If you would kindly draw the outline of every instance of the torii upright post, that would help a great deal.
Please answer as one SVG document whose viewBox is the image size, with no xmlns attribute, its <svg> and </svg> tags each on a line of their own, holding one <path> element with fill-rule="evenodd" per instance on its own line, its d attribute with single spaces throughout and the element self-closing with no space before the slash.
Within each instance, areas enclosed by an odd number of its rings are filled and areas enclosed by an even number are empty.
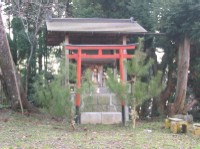
<svg viewBox="0 0 200 149">
<path fill-rule="evenodd" d="M 78 50 L 77 66 L 77 85 L 76 100 L 76 104 L 75 102 L 76 106 L 76 117 L 75 121 L 76 123 L 80 123 L 80 101 L 81 103 L 80 99 L 81 101 L 80 93 L 77 91 L 80 89 L 81 85 L 81 52 L 82 54 L 81 49 L 80 47 Z"/>
<path fill-rule="evenodd" d="M 120 58 L 119 58 L 120 72 L 120 76 L 121 82 L 123 85 L 124 81 L 124 73 L 123 58 L 123 50 L 121 47 L 119 50 Z M 121 102 L 122 110 L 122 122 L 124 126 L 125 124 L 125 102 L 123 98 L 122 100 L 124 101 Z"/>
</svg>

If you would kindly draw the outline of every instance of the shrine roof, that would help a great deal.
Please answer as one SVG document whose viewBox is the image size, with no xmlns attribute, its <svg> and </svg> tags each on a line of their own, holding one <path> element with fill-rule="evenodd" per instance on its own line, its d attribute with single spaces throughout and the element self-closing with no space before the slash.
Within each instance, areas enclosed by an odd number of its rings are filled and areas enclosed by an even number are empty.
<svg viewBox="0 0 200 149">
<path fill-rule="evenodd" d="M 46 21 L 47 29 L 47 31 L 59 32 L 78 33 L 85 33 L 83 32 L 91 33 L 89 32 L 96 33 L 104 33 L 129 34 L 146 33 L 147 31 L 140 25 L 135 21 L 132 19 L 118 19 L 98 18 L 53 18 Z"/>
</svg>

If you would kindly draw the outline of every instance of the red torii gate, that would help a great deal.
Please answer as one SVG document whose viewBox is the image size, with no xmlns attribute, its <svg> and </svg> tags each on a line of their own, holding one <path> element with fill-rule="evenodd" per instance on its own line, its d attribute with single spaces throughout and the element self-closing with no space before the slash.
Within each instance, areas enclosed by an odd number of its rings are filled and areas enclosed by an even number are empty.
<svg viewBox="0 0 200 149">
<path fill-rule="evenodd" d="M 69 55 L 68 56 L 69 59 L 75 59 L 77 62 L 77 88 L 80 88 L 81 86 L 81 71 L 82 59 L 119 59 L 120 77 L 120 78 L 123 84 L 124 78 L 124 68 L 123 59 L 131 59 L 133 55 L 130 55 L 125 52 L 125 50 L 132 50 L 136 48 L 135 44 L 130 44 L 128 45 L 65 45 L 65 50 L 76 50 L 77 52 L 77 53 Z M 76 103 L 75 101 L 76 107 L 76 115 L 77 117 L 76 122 L 79 123 L 80 121 L 80 114 L 79 110 L 81 101 L 81 98 L 79 93 L 76 93 Z M 83 50 L 97 50 L 98 52 L 98 54 L 91 54 L 93 55 L 82 53 Z M 102 51 L 104 50 L 118 50 L 118 53 L 110 54 L 103 54 Z M 125 103 L 123 102 L 121 103 L 122 107 L 122 120 L 124 123 L 125 119 L 124 115 L 125 111 L 125 107 L 124 109 Z"/>
</svg>

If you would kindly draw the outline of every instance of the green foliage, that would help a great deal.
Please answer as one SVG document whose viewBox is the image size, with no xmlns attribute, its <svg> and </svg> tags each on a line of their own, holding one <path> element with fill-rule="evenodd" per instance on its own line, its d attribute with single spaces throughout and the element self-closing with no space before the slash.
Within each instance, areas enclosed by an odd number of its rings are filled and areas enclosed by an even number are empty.
<svg viewBox="0 0 200 149">
<path fill-rule="evenodd" d="M 139 80 L 138 80 L 134 83 L 132 94 L 132 98 L 129 99 L 132 101 L 130 101 L 133 105 L 137 105 L 141 104 L 144 100 L 148 99 L 148 84 L 144 82 L 142 82 Z"/>
<path fill-rule="evenodd" d="M 128 83 L 127 85 L 124 81 L 123 83 L 120 81 L 115 79 L 114 76 L 114 75 L 111 69 L 108 69 L 107 73 L 107 77 L 106 84 L 110 90 L 111 92 L 115 93 L 119 100 L 124 101 L 125 101 L 129 98 L 127 98 L 128 92 Z"/>
<path fill-rule="evenodd" d="M 98 1 L 100 4 L 102 8 L 104 15 L 104 17 L 109 18 L 128 18 L 132 17 L 132 13 L 131 15 L 130 11 L 127 11 L 127 8 L 129 5 L 130 0 L 122 0 L 124 1 L 118 0 L 98 0 Z"/>
<path fill-rule="evenodd" d="M 151 76 L 151 78 L 149 82 L 148 83 L 148 93 L 149 97 L 155 97 L 159 95 L 164 88 L 164 87 L 161 82 L 161 80 L 162 74 L 159 70 L 155 76 Z"/>
<path fill-rule="evenodd" d="M 127 9 L 131 15 L 132 16 L 134 17 L 136 21 L 138 21 L 143 27 L 149 31 L 155 31 L 154 25 L 155 27 L 154 11 L 153 4 L 153 0 L 129 0 L 129 2 L 127 6 L 128 9 Z"/>
<path fill-rule="evenodd" d="M 41 85 L 43 84 L 39 82 L 35 84 L 36 94 L 35 96 L 36 102 L 40 107 L 44 108 L 50 113 L 57 116 L 67 116 L 67 117 L 71 116 L 71 112 L 72 104 L 73 104 L 70 100 L 70 92 L 68 88 L 62 86 L 61 84 L 62 78 L 59 77 L 61 76 L 57 76 L 54 80 L 50 82 L 46 85 Z M 40 81 L 43 79 L 39 79 Z"/>
<path fill-rule="evenodd" d="M 164 40 L 160 43 L 164 49 L 165 53 L 165 55 L 162 63 L 165 68 L 169 67 L 168 68 L 168 70 L 173 69 L 172 73 L 177 71 L 176 70 L 176 65 L 177 57 L 175 57 L 179 44 L 185 37 L 190 39 L 191 43 L 190 47 L 191 49 L 191 54 L 190 52 L 191 57 L 190 62 L 190 70 L 188 83 L 188 87 L 192 88 L 195 93 L 196 96 L 199 97 L 199 92 L 198 69 L 198 63 L 199 63 L 197 59 L 199 56 L 199 52 L 200 34 L 200 19 L 199 21 L 200 13 L 200 1 L 198 0 L 179 0 L 171 2 L 169 0 L 164 2 L 168 2 L 168 6 L 163 8 L 160 21 L 159 23 L 160 27 L 159 30 L 167 35 Z"/>
<path fill-rule="evenodd" d="M 131 79 L 130 82 L 133 86 L 132 88 L 131 95 L 128 95 L 128 84 L 124 82 L 125 83 L 123 83 L 119 81 L 114 78 L 114 75 L 110 69 L 107 73 L 108 77 L 106 83 L 110 90 L 117 95 L 117 96 L 120 100 L 125 101 L 130 98 L 130 102 L 135 105 L 141 104 L 143 101 L 149 98 L 155 97 L 159 95 L 163 88 L 162 84 L 161 83 L 161 72 L 158 72 L 155 76 L 151 76 L 150 77 L 149 72 L 154 62 L 152 59 L 148 59 L 146 54 L 145 53 L 141 51 L 143 46 L 142 47 L 142 43 L 143 39 L 139 39 L 139 44 L 138 48 L 135 53 L 134 57 L 131 60 L 126 62 L 127 70 L 128 74 L 132 77 L 132 81 Z M 148 78 L 150 79 L 143 79 L 145 78 L 149 77 Z"/>
<path fill-rule="evenodd" d="M 135 52 L 134 56 L 131 60 L 126 63 L 127 71 L 128 74 L 133 76 L 134 75 L 136 77 L 140 77 L 140 78 L 147 75 L 149 71 L 150 68 L 154 62 L 151 58 L 148 61 L 147 57 L 146 53 L 145 53 L 141 51 L 143 48 L 143 40 L 141 37 L 139 40 L 139 44 L 137 50 Z"/>
<path fill-rule="evenodd" d="M 90 95 L 90 98 L 94 92 L 94 85 L 91 79 L 92 73 L 90 69 L 87 69 L 83 75 L 85 77 L 82 77 L 82 81 L 81 88 L 77 91 L 81 94 L 84 95 L 87 94 L 85 95 Z"/>
<path fill-rule="evenodd" d="M 69 78 L 70 82 L 76 82 L 76 64 L 72 63 L 69 63 Z"/>
<path fill-rule="evenodd" d="M 94 17 L 113 18 L 128 18 L 133 17 L 147 29 L 149 30 L 153 30 L 154 23 L 152 7 L 152 2 L 148 0 L 141 0 L 143 1 L 137 0 L 122 0 L 124 1 L 118 0 L 73 0 L 73 16 L 76 17 L 90 17 L 88 18 Z"/>
<path fill-rule="evenodd" d="M 30 45 L 26 37 L 24 29 L 21 21 L 18 17 L 14 17 L 11 22 L 11 26 L 12 30 L 13 39 L 12 39 L 9 34 L 9 42 L 13 57 L 14 61 L 16 65 L 19 64 L 21 65 L 23 61 L 24 60 L 25 60 L 27 56 L 27 52 L 29 51 Z"/>
<path fill-rule="evenodd" d="M 145 81 L 145 82 L 140 79 L 137 79 L 134 84 L 133 86 L 132 93 L 134 94 L 130 95 L 130 103 L 131 103 L 138 105 L 142 104 L 144 100 L 154 97 L 157 97 L 161 92 L 164 88 L 164 87 L 161 83 L 161 78 L 162 74 L 159 72 L 154 76 L 150 76 L 150 77 L 149 81 Z"/>
<path fill-rule="evenodd" d="M 95 2 L 98 0 L 93 1 L 95 0 L 73 0 L 73 4 L 74 8 L 73 11 L 73 15 L 76 17 L 81 17 L 85 18 L 90 17 L 88 18 L 93 17 L 103 17 L 103 12 L 101 6 L 98 2 Z"/>
<path fill-rule="evenodd" d="M 64 69 L 60 69 L 59 74 L 55 76 L 53 80 L 49 80 L 48 82 L 45 82 L 44 78 L 41 76 L 39 76 L 34 86 L 35 90 L 35 95 L 34 99 L 36 99 L 36 103 L 41 107 L 45 109 L 50 113 L 57 116 L 65 116 L 70 117 L 73 113 L 74 110 L 73 101 L 71 101 L 70 96 L 70 91 L 69 87 L 65 87 L 66 71 L 65 73 Z M 61 62 L 60 68 L 63 68 L 64 64 Z"/>
<path fill-rule="evenodd" d="M 154 61 L 152 60 L 154 59 L 150 59 L 147 63 L 146 60 L 146 54 L 142 52 L 137 50 L 134 55 L 134 57 L 131 61 L 127 62 L 127 70 L 128 74 L 133 75 L 137 77 L 141 77 L 147 75 L 148 73 L 149 68 L 151 67 Z"/>
<path fill-rule="evenodd" d="M 161 19 L 161 27 L 162 31 L 167 33 L 173 40 L 178 41 L 182 40 L 186 35 L 188 37 L 193 40 L 191 41 L 195 41 L 199 40 L 200 31 L 199 30 L 200 23 L 199 19 L 200 15 L 200 1 L 192 0 L 186 0 L 182 1 L 177 1 L 174 5 L 174 3 L 171 4 L 169 10 L 165 12 Z"/>
<path fill-rule="evenodd" d="M 200 97 L 200 86 L 199 88 L 200 80 L 200 58 L 196 57 L 197 58 L 193 57 L 195 58 L 191 60 L 191 65 L 189 79 L 189 86 L 193 88 L 194 91 L 196 96 L 199 97 Z"/>
<path fill-rule="evenodd" d="M 154 76 L 152 76 L 148 75 L 151 68 L 154 62 L 152 59 L 148 59 L 146 54 L 145 53 L 141 51 L 143 46 L 142 47 L 142 43 L 143 39 L 139 39 L 139 45 L 136 51 L 134 56 L 131 60 L 126 63 L 127 69 L 128 74 L 132 77 L 131 83 L 133 83 L 131 99 L 131 102 L 135 105 L 141 104 L 146 99 L 158 96 L 160 92 L 161 92 L 163 88 L 161 82 L 161 73 L 159 72 Z M 143 78 L 147 78 L 147 75 L 149 79 L 145 79 Z"/>
</svg>

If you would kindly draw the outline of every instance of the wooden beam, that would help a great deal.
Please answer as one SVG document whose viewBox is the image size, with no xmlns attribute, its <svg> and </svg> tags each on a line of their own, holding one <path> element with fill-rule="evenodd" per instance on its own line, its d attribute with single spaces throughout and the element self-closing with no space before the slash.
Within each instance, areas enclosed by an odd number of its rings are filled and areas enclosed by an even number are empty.
<svg viewBox="0 0 200 149">
<path fill-rule="evenodd" d="M 116 54 L 110 55 L 111 54 L 107 55 L 101 55 L 97 54 L 99 55 L 94 55 L 82 54 L 81 57 L 83 59 L 119 59 L 120 57 L 120 55 L 118 54 Z M 71 55 L 68 55 L 68 58 L 71 59 L 76 59 L 77 61 L 78 55 L 79 54 L 75 54 Z M 134 56 L 133 55 L 123 54 L 123 58 L 130 59 Z"/>
<path fill-rule="evenodd" d="M 100 49 L 105 50 L 113 50 L 117 49 L 116 50 L 120 48 L 124 49 L 129 50 L 135 49 L 136 46 L 133 44 L 131 45 L 66 45 L 66 49 L 72 50 L 76 50 L 80 48 L 83 50 L 96 50 Z"/>
</svg>

